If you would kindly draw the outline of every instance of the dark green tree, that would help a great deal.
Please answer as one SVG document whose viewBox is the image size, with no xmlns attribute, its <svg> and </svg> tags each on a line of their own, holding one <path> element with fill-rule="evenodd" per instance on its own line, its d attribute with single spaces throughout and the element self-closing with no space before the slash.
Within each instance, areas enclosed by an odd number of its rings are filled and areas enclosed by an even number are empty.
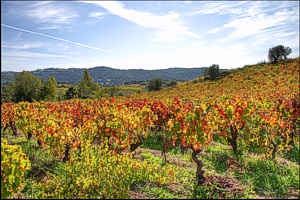
<svg viewBox="0 0 300 200">
<path fill-rule="evenodd" d="M 215 80 L 218 76 L 219 78 L 220 74 L 219 65 L 217 64 L 213 64 L 213 65 L 209 67 L 204 71 L 204 75 L 207 76 L 209 76 L 210 81 L 211 80 Z"/>
<path fill-rule="evenodd" d="M 178 84 L 177 83 L 176 80 L 173 80 L 169 82 L 166 84 L 166 88 L 167 87 L 173 86 Z"/>
<path fill-rule="evenodd" d="M 28 72 L 22 71 L 24 72 L 19 73 L 15 75 L 15 82 L 14 97 L 13 97 L 15 102 L 26 101 L 31 102 L 40 100 L 40 93 L 43 86 L 43 80 L 40 78 L 35 76 Z"/>
<path fill-rule="evenodd" d="M 103 88 L 101 88 L 99 84 L 93 83 L 91 87 L 91 94 L 89 96 L 90 99 L 97 99 L 101 100 L 100 99 L 107 96 L 107 89 Z"/>
<path fill-rule="evenodd" d="M 91 87 L 93 84 L 93 80 L 89 73 L 87 69 L 86 68 L 83 74 L 83 77 L 79 83 L 78 88 L 78 93 L 80 98 L 88 98 L 91 92 Z"/>
<path fill-rule="evenodd" d="M 271 62 L 275 64 L 276 64 L 278 60 L 283 60 L 284 58 L 284 61 L 291 52 L 292 54 L 292 49 L 288 47 L 284 47 L 283 45 L 279 45 L 271 48 L 269 48 L 268 57 Z"/>
<path fill-rule="evenodd" d="M 41 100 L 48 101 L 57 101 L 58 96 L 57 89 L 57 83 L 54 76 L 50 77 L 48 77 L 47 81 L 44 83 L 41 92 Z"/>
<path fill-rule="evenodd" d="M 111 86 L 106 88 L 108 89 L 106 90 L 109 97 L 112 97 L 117 95 L 120 90 L 121 89 L 115 86 Z"/>
<path fill-rule="evenodd" d="M 65 100 L 65 95 L 66 91 L 60 88 L 60 90 L 59 88 L 57 92 L 58 94 L 57 101 L 61 101 Z"/>
<path fill-rule="evenodd" d="M 103 96 L 103 92 L 99 84 L 93 82 L 93 80 L 89 73 L 87 69 L 86 69 L 83 74 L 83 77 L 79 83 L 78 88 L 78 94 L 80 98 L 85 98 L 83 99 L 89 98 L 91 99 L 96 98 L 100 98 L 100 96 Z"/>
<path fill-rule="evenodd" d="M 1 87 L 1 103 L 8 102 L 15 102 L 14 94 L 15 92 L 15 82 L 9 82 L 8 85 L 4 86 Z"/>
<path fill-rule="evenodd" d="M 71 99 L 76 95 L 77 95 L 76 89 L 71 85 L 66 92 L 64 96 L 65 96 L 65 99 Z"/>
<path fill-rule="evenodd" d="M 154 78 L 156 79 L 151 79 L 149 82 L 148 87 L 148 91 L 157 91 L 161 89 L 163 84 L 163 82 L 161 78 Z"/>
</svg>

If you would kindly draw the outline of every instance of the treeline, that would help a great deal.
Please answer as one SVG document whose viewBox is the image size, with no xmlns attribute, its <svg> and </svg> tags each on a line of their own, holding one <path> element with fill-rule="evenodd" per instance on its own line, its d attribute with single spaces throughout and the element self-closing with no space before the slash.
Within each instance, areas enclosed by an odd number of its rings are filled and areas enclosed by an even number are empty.
<svg viewBox="0 0 300 200">
<path fill-rule="evenodd" d="M 57 88 L 57 83 L 54 77 L 48 77 L 47 81 L 44 82 L 41 78 L 34 76 L 31 74 L 27 72 L 24 71 L 15 75 L 15 82 L 11 82 L 6 86 L 2 86 L 1 91 L 1 103 L 4 102 L 14 102 L 29 101 L 27 102 L 39 101 L 43 100 L 44 101 L 56 101 L 58 97 Z"/>
<path fill-rule="evenodd" d="M 84 99 L 91 98 L 99 98 L 105 97 L 107 93 L 107 89 L 105 90 L 96 83 L 94 83 L 92 78 L 89 73 L 87 69 L 83 72 L 83 76 L 78 85 L 72 85 L 64 92 L 63 90 L 59 90 L 57 82 L 54 76 L 48 77 L 47 82 L 40 78 L 31 74 L 31 73 L 24 71 L 15 75 L 15 81 L 10 83 L 6 86 L 1 86 L 1 102 L 15 102 L 15 103 L 23 101 L 31 102 L 40 101 L 52 101 L 52 102 L 70 99 L 77 97 Z"/>
<path fill-rule="evenodd" d="M 69 85 L 67 87 L 63 84 L 59 86 L 54 76 L 48 78 L 48 80 L 46 81 L 25 71 L 15 74 L 15 81 L 10 82 L 8 85 L 1 87 L 1 102 L 15 102 L 15 103 L 23 101 L 33 102 L 44 101 L 53 101 L 51 102 L 66 100 L 74 98 L 89 99 L 100 99 L 104 97 L 123 96 L 123 94 L 120 86 L 110 86 L 102 87 L 98 84 L 94 82 L 88 70 L 86 69 L 83 74 L 81 79 L 78 84 Z M 164 87 L 168 87 L 175 86 L 178 82 L 174 80 L 170 81 L 164 81 L 160 78 L 156 78 L 149 81 L 145 88 L 149 91 L 158 91 Z M 140 93 L 141 91 L 137 92 Z"/>
<path fill-rule="evenodd" d="M 148 81 L 155 78 L 160 78 L 166 81 L 176 80 L 179 81 L 186 81 L 194 79 L 200 76 L 206 67 L 192 68 L 173 68 L 157 70 L 153 70 L 133 69 L 127 70 L 115 69 L 107 67 L 95 67 L 93 68 L 89 68 L 89 72 L 95 83 L 99 84 L 101 86 L 105 86 L 122 85 L 126 82 L 143 81 L 141 80 Z M 30 71 L 30 73 L 41 78 L 46 81 L 48 77 L 54 76 L 57 82 L 63 82 L 71 84 L 77 84 L 81 79 L 84 72 L 84 68 L 77 69 L 73 68 L 67 69 L 59 69 L 51 68 L 49 69 L 42 69 Z M 1 85 L 6 85 L 10 82 L 15 81 L 13 76 L 19 72 L 1 72 Z"/>
</svg>

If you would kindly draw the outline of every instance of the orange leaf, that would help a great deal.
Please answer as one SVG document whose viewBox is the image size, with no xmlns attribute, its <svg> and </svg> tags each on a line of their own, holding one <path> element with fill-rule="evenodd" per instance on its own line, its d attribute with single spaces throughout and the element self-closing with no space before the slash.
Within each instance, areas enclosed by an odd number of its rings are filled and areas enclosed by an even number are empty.
<svg viewBox="0 0 300 200">
<path fill-rule="evenodd" d="M 171 142 L 172 146 L 175 146 L 175 142 L 173 141 Z"/>
<path fill-rule="evenodd" d="M 202 145 L 198 142 L 197 141 L 196 145 L 193 145 L 193 148 L 196 150 L 200 149 L 201 150 L 202 149 Z"/>
</svg>

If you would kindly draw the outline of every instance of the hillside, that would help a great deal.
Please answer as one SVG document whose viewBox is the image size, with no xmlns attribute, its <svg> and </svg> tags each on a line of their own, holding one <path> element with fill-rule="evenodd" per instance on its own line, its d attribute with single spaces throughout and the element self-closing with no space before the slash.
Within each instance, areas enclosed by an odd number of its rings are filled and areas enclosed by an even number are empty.
<svg viewBox="0 0 300 200">
<path fill-rule="evenodd" d="M 89 68 L 89 72 L 94 81 L 102 86 L 120 85 L 124 82 L 140 81 L 144 80 L 146 81 L 150 80 L 154 78 L 161 78 L 166 81 L 173 80 L 182 81 L 186 81 L 194 79 L 201 76 L 206 67 L 196 68 L 173 68 L 157 70 L 151 70 L 133 69 L 127 70 L 115 69 L 107 67 L 99 67 Z M 86 69 L 82 68 L 59 69 L 57 68 L 48 68 L 46 69 L 39 69 L 34 71 L 30 71 L 33 75 L 41 78 L 46 81 L 48 77 L 54 76 L 57 82 L 76 84 L 81 80 L 83 72 Z M 1 72 L 1 85 L 7 85 L 9 82 L 14 81 L 14 75 L 19 72 Z"/>
<path fill-rule="evenodd" d="M 202 76 L 193 80 L 178 84 L 174 87 L 155 92 L 142 93 L 142 94 L 134 96 L 133 98 L 145 98 L 153 100 L 160 100 L 165 101 L 167 97 L 171 99 L 176 97 L 192 101 L 194 100 L 199 101 L 212 102 L 219 101 L 226 97 L 229 98 L 238 96 L 242 97 L 246 96 L 249 98 L 258 98 L 259 96 L 263 96 L 271 101 L 280 98 L 285 98 L 299 95 L 299 89 L 297 88 L 299 85 L 299 56 L 298 58 L 290 59 L 286 62 L 286 67 L 283 61 L 280 61 L 277 65 L 273 64 L 255 65 L 247 65 L 242 68 L 231 70 L 231 75 L 216 81 L 204 81 Z"/>
<path fill-rule="evenodd" d="M 209 81 L 202 77 L 153 92 L 136 93 L 131 95 L 94 99 L 73 99 L 56 102 L 33 102 L 5 103 L 1 104 L 1 148 L 3 177 L 1 198 L 38 199 L 59 198 L 89 198 L 106 199 L 110 198 L 137 199 L 260 199 L 299 199 L 299 148 L 300 134 L 299 63 L 299 57 L 274 64 L 259 64 L 231 70 L 231 74 L 214 81 Z M 13 177 L 18 188 L 14 190 L 10 189 L 12 184 L 9 177 Z M 125 87 L 134 90 L 139 85 Z M 5 149 L 16 149 L 9 152 Z"/>
</svg>

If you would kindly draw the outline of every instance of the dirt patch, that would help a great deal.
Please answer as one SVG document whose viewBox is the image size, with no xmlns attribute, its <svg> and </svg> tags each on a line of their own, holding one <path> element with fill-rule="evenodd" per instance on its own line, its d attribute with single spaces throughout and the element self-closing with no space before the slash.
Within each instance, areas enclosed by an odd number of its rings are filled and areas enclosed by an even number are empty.
<svg viewBox="0 0 300 200">
<path fill-rule="evenodd" d="M 226 163 L 228 167 L 228 171 L 227 169 L 226 173 L 230 173 L 228 172 L 235 170 L 233 171 L 237 171 L 240 174 L 244 173 L 245 167 L 245 166 L 240 163 L 233 158 L 228 156 L 225 162 L 226 162 Z"/>
<path fill-rule="evenodd" d="M 299 199 L 299 192 L 298 192 L 294 190 L 290 190 L 287 195 L 279 196 L 275 197 L 269 196 L 271 195 L 266 195 L 260 192 L 256 192 L 256 194 L 252 196 L 252 198 L 259 199 L 276 199 L 274 198 L 279 199 Z"/>
<path fill-rule="evenodd" d="M 128 192 L 130 196 L 130 199 L 149 199 L 151 198 L 146 195 L 140 192 L 134 191 L 130 191 Z"/>
<path fill-rule="evenodd" d="M 286 165 L 298 167 L 300 166 L 296 163 L 288 160 L 288 159 L 281 157 L 277 156 L 276 159 L 277 164 L 281 166 L 286 166 Z"/>
<path fill-rule="evenodd" d="M 241 187 L 241 183 L 240 183 L 229 176 L 217 176 L 207 175 L 205 181 L 203 185 L 205 186 L 209 186 L 211 189 L 211 194 L 215 195 L 217 194 L 219 198 L 223 199 L 228 198 L 236 198 L 242 196 L 244 189 Z"/>
<path fill-rule="evenodd" d="M 13 199 L 27 199 L 21 194 L 15 194 L 14 196 L 13 194 Z"/>
<path fill-rule="evenodd" d="M 257 195 L 252 198 L 261 199 L 275 199 L 271 197 L 263 194 L 255 194 Z"/>
<path fill-rule="evenodd" d="M 299 191 L 297 192 L 296 190 L 292 189 L 287 193 L 289 194 L 285 196 L 285 198 L 292 199 L 299 199 L 300 193 L 299 195 Z"/>
<path fill-rule="evenodd" d="M 221 146 L 226 149 L 231 149 L 231 147 L 229 146 L 218 142 L 212 141 L 210 144 L 210 146 Z"/>
<path fill-rule="evenodd" d="M 48 176 L 46 172 L 53 168 L 55 163 L 54 161 L 51 162 L 42 167 L 38 167 L 36 166 L 32 167 L 30 171 L 29 170 L 29 175 L 35 178 L 38 182 L 43 182 L 41 183 L 47 182 L 47 181 L 50 177 Z"/>
<path fill-rule="evenodd" d="M 142 152 L 149 152 L 153 154 L 154 156 L 158 156 L 158 157 L 162 156 L 161 153 L 161 151 L 159 150 L 147 149 L 139 147 L 136 151 L 137 154 L 140 154 Z"/>
<path fill-rule="evenodd" d="M 171 183 L 167 183 L 166 185 L 169 190 L 173 192 L 171 193 L 179 194 L 183 196 L 188 196 L 190 195 L 188 191 L 186 189 L 182 189 L 182 183 L 176 182 L 169 182 Z"/>
</svg>

